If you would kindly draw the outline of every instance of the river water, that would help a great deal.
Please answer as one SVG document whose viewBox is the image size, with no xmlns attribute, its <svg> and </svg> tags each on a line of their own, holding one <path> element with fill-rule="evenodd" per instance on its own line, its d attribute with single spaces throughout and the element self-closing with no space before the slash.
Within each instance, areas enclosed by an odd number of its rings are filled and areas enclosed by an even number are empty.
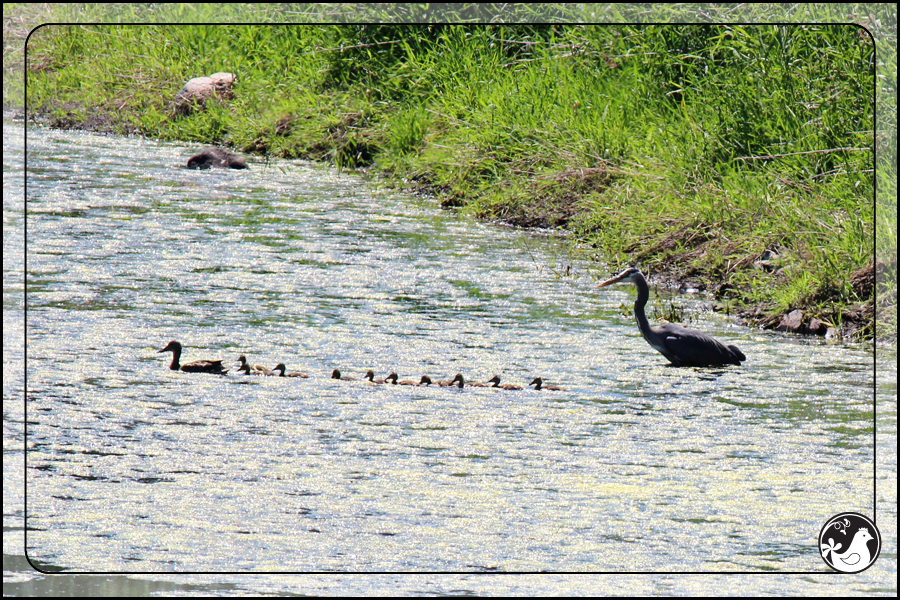
<svg viewBox="0 0 900 600">
<path fill-rule="evenodd" d="M 863 345 L 835 344 L 748 329 L 705 310 L 703 298 L 673 297 L 694 326 L 743 349 L 745 365 L 720 369 L 674 369 L 640 337 L 631 314 L 632 287 L 594 288 L 610 271 L 572 259 L 559 237 L 478 222 L 438 208 L 436 202 L 366 183 L 360 177 L 297 161 L 255 162 L 248 171 L 190 171 L 181 167 L 196 147 L 33 128 L 28 133 L 27 218 L 22 211 L 23 128 L 4 124 L 4 524 L 4 571 L 12 593 L 33 593 L 46 577 L 27 568 L 23 553 L 44 570 L 144 574 L 121 578 L 115 593 L 145 593 L 476 594 L 714 593 L 726 581 L 742 594 L 892 594 L 896 593 L 896 353 Z M 876 513 L 886 543 L 878 563 L 858 577 L 834 576 L 818 555 L 818 529 L 837 512 Z M 333 368 L 357 380 L 370 368 L 379 376 L 486 379 L 495 375 L 526 390 L 393 386 L 330 379 Z M 173 372 L 161 348 L 174 339 L 185 345 L 183 360 L 222 358 L 231 370 L 226 376 Z M 281 362 L 309 379 L 245 376 L 235 371 L 239 354 L 270 368 Z M 526 386 L 537 375 L 565 391 L 534 391 Z M 97 594 L 89 576 L 70 575 L 76 589 Z M 877 469 L 873 401 L 879 402 Z M 608 574 L 589 578 L 541 572 Z M 512 580 L 499 572 L 533 573 Z"/>
</svg>

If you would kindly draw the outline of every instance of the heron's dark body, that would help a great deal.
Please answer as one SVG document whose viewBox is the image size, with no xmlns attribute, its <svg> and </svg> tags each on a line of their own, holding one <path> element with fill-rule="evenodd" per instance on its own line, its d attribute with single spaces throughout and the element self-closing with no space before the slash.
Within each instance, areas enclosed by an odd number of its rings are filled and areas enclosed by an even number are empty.
<svg viewBox="0 0 900 600">
<path fill-rule="evenodd" d="M 650 328 L 663 343 L 659 346 L 652 342 L 644 335 L 649 343 L 675 366 L 719 366 L 731 364 L 740 365 L 747 357 L 734 345 L 727 346 L 710 336 L 695 330 L 691 330 L 676 324 L 667 324 L 662 326 Z"/>
</svg>

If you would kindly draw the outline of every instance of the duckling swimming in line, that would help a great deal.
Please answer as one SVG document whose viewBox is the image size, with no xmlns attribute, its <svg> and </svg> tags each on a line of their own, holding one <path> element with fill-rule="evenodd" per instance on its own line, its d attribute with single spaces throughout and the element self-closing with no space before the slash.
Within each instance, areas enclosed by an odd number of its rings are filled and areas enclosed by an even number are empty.
<svg viewBox="0 0 900 600">
<path fill-rule="evenodd" d="M 173 358 L 169 368 L 172 370 L 196 373 L 203 373 L 224 374 L 228 372 L 228 369 L 223 369 L 222 360 L 199 360 L 181 365 L 180 360 L 182 349 L 182 344 L 174 340 L 169 342 L 166 347 L 157 352 L 173 352 Z"/>
<path fill-rule="evenodd" d="M 303 373 L 297 372 L 286 373 L 286 365 L 283 363 L 279 363 L 272 371 L 278 373 L 278 377 L 288 377 L 309 378 L 309 375 Z"/>
<path fill-rule="evenodd" d="M 413 380 L 399 380 L 398 382 L 398 377 L 397 373 L 392 373 L 385 379 L 385 383 L 388 383 L 396 385 L 417 386 L 421 385 L 421 381 L 417 382 Z"/>
<path fill-rule="evenodd" d="M 563 391 L 565 391 L 565 388 L 560 387 L 552 385 L 543 385 L 543 381 L 541 377 L 536 377 L 529 385 L 536 385 L 534 389 L 537 390 Z"/>
<path fill-rule="evenodd" d="M 493 383 L 493 388 L 498 388 L 506 390 L 522 390 L 523 388 L 519 386 L 512 384 L 506 384 L 500 385 L 501 380 L 499 376 L 495 376 L 487 382 Z"/>
<path fill-rule="evenodd" d="M 373 370 L 368 370 L 365 376 L 364 375 L 364 380 L 367 380 L 375 384 L 383 384 L 387 383 L 386 379 L 375 379 L 374 377 L 375 375 Z"/>
<path fill-rule="evenodd" d="M 464 379 L 462 375 L 458 373 L 452 380 L 445 380 L 436 382 L 437 385 L 441 387 L 447 387 L 458 386 L 461 390 L 464 386 Z"/>
<path fill-rule="evenodd" d="M 240 355 L 238 359 L 240 363 L 238 370 L 241 373 L 247 375 L 270 375 L 274 372 L 262 367 L 251 368 L 244 355 Z"/>
<path fill-rule="evenodd" d="M 348 377 L 342 376 L 340 371 L 338 369 L 334 369 L 331 376 L 332 379 L 335 379 L 347 381 L 356 381 L 356 379 L 352 377 Z"/>
</svg>

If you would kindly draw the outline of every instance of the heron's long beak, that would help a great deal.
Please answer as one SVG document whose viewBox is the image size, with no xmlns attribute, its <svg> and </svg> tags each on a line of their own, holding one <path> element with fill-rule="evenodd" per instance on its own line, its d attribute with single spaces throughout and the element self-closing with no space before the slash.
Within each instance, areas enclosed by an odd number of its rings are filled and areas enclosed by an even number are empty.
<svg viewBox="0 0 900 600">
<path fill-rule="evenodd" d="M 620 275 L 618 275 L 605 281 L 601 283 L 596 286 L 598 288 L 607 286 L 618 282 L 622 280 L 624 276 Z"/>
</svg>

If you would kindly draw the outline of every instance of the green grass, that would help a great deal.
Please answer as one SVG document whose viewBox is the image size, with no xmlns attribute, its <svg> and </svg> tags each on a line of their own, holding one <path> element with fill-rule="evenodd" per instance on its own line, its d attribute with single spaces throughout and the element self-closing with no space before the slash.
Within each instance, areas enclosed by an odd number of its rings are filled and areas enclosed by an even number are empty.
<svg viewBox="0 0 900 600">
<path fill-rule="evenodd" d="M 434 25 L 260 26 L 49 26 L 33 32 L 28 47 L 29 111 L 57 125 L 83 126 L 99 119 L 99 128 L 166 139 L 229 145 L 243 151 L 330 161 L 341 169 L 375 165 L 402 185 L 420 185 L 439 194 L 441 201 L 477 216 L 522 224 L 566 228 L 574 233 L 573 251 L 597 258 L 607 271 L 638 262 L 644 270 L 700 281 L 732 310 L 763 308 L 766 323 L 795 308 L 836 324 L 872 300 L 853 288 L 853 273 L 872 265 L 874 254 L 886 265 L 878 288 L 880 335 L 896 331 L 896 174 L 880 166 L 878 198 L 875 194 L 875 144 L 896 156 L 890 125 L 875 132 L 875 93 L 891 86 L 874 78 L 875 68 L 896 65 L 896 48 L 851 25 L 633 25 L 603 26 L 523 25 Z M 220 70 L 239 74 L 234 100 L 187 118 L 176 118 L 168 105 L 186 79 Z M 162 5 L 131 5 L 133 22 L 156 14 L 157 22 L 177 16 Z M 757 258 L 778 248 L 778 268 L 760 268 Z M 277 21 L 284 14 L 257 4 L 260 18 Z M 202 22 L 206 5 L 179 5 Z M 580 5 L 613 17 L 614 7 Z M 653 6 L 657 21 L 669 21 L 667 9 Z M 221 7 L 220 22 L 231 20 L 230 7 Z M 56 13 L 56 21 L 75 20 L 65 13 Z M 96 16 L 106 9 L 87 5 Z"/>
</svg>

